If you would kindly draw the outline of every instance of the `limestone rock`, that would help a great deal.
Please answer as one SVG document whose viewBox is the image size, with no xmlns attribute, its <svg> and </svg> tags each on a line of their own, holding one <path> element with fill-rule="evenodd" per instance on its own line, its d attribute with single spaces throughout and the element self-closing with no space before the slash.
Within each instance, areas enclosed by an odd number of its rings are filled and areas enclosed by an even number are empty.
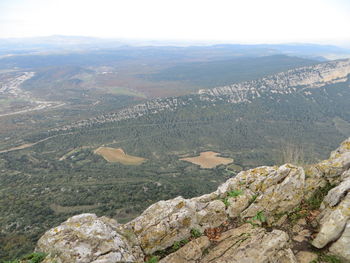
<svg viewBox="0 0 350 263">
<path fill-rule="evenodd" d="M 309 263 L 313 261 L 317 260 L 318 257 L 317 254 L 307 251 L 301 251 L 296 254 L 297 262 L 300 263 Z"/>
<path fill-rule="evenodd" d="M 323 187 L 327 185 L 327 181 L 324 176 L 323 172 L 319 170 L 316 166 L 317 165 L 310 165 L 305 171 L 305 175 L 306 177 L 305 182 L 304 193 L 305 199 L 307 199 L 311 198 L 315 191 L 316 190 Z"/>
<path fill-rule="evenodd" d="M 341 236 L 336 242 L 331 245 L 330 249 L 329 249 L 331 253 L 335 254 L 343 259 L 343 260 L 350 261 L 350 222 L 349 220 L 344 231 Z"/>
<path fill-rule="evenodd" d="M 248 207 L 250 202 L 252 199 L 254 194 L 253 193 L 251 190 L 247 189 L 242 194 L 237 196 L 238 197 L 230 197 L 228 198 L 228 202 L 229 204 L 227 210 L 226 208 L 226 213 L 232 218 L 240 216 L 241 212 Z"/>
<path fill-rule="evenodd" d="M 177 251 L 171 254 L 159 261 L 159 263 L 193 263 L 197 262 L 197 260 L 201 258 L 204 250 L 210 246 L 210 242 L 207 236 L 202 236 L 190 242 L 183 247 Z"/>
<path fill-rule="evenodd" d="M 252 217 L 256 215 L 259 211 L 264 211 L 265 214 L 270 220 L 274 214 L 277 214 L 290 211 L 294 208 L 300 203 L 303 198 L 303 195 L 305 183 L 305 175 L 303 169 L 300 167 L 298 167 L 287 164 L 282 166 L 278 168 L 274 174 L 270 175 L 265 175 L 268 177 L 267 182 L 271 182 L 270 186 L 266 186 L 266 190 L 251 205 L 242 213 L 242 217 Z M 264 181 L 262 185 L 267 184 Z"/>
<path fill-rule="evenodd" d="M 347 222 L 350 217 L 350 193 L 348 193 L 344 200 L 339 203 L 335 208 L 328 208 L 323 211 L 323 215 L 320 221 L 320 226 L 321 224 L 320 230 L 316 237 L 312 242 L 312 245 L 318 248 L 322 248 L 332 241 L 336 240 L 341 234 L 344 229 Z"/>
<path fill-rule="evenodd" d="M 189 237 L 190 235 L 191 228 L 197 226 L 196 213 L 196 203 L 178 196 L 177 198 L 170 200 L 157 202 L 144 211 L 140 216 L 125 225 L 124 227 L 129 229 L 135 233 L 144 252 L 150 254 L 158 250 L 164 249 L 170 246 L 175 242 Z"/>
<path fill-rule="evenodd" d="M 257 193 L 265 190 L 268 186 L 277 182 L 281 179 L 280 176 L 284 176 L 284 174 L 279 174 L 279 176 L 276 176 L 277 167 L 262 166 L 260 167 L 241 172 L 234 177 L 228 180 L 223 184 L 218 187 L 217 193 L 220 197 L 224 197 L 227 193 L 233 190 L 242 189 L 246 188 L 251 190 L 252 192 Z"/>
<path fill-rule="evenodd" d="M 329 179 L 340 176 L 342 173 L 350 168 L 350 150 L 346 147 L 348 146 L 344 146 L 339 148 L 334 152 L 332 153 L 330 158 L 329 159 L 319 163 L 315 166 L 323 173 L 323 175 Z M 347 145 L 348 141 L 347 143 L 344 145 Z"/>
<path fill-rule="evenodd" d="M 249 224 L 245 224 L 240 227 L 224 232 L 218 241 L 218 244 L 210 250 L 208 254 L 203 257 L 200 262 L 205 263 L 209 262 L 224 263 L 224 262 L 237 263 L 282 262 L 296 262 L 294 256 L 290 254 L 288 243 L 289 237 L 285 232 L 278 230 L 273 230 L 272 232 L 268 232 L 263 228 L 254 227 Z"/>
<path fill-rule="evenodd" d="M 218 200 L 213 200 L 215 201 L 212 201 L 205 207 L 197 213 L 197 221 L 201 228 L 202 229 L 217 227 L 227 220 L 227 217 L 225 209 L 226 209 L 225 205 L 222 201 Z"/>
<path fill-rule="evenodd" d="M 105 217 L 98 218 L 95 214 L 82 214 L 70 218 L 58 227 L 53 228 L 45 233 L 39 240 L 37 246 L 37 250 L 43 252 L 54 255 L 58 263 L 69 263 L 73 262 L 82 263 L 91 263 L 89 262 L 102 263 L 107 262 L 111 263 L 125 261 L 142 262 L 143 254 L 141 250 L 136 244 L 132 244 L 129 240 L 116 231 L 118 225 L 116 221 Z"/>
<path fill-rule="evenodd" d="M 347 139 L 341 143 L 341 144 L 336 150 L 332 152 L 330 158 L 335 158 L 340 155 L 345 153 L 350 152 L 350 138 Z"/>
<path fill-rule="evenodd" d="M 350 188 L 350 178 L 346 178 L 342 183 L 330 190 L 324 200 L 324 202 L 328 204 L 330 206 L 334 206 L 338 204 L 340 200 L 347 192 Z"/>
</svg>

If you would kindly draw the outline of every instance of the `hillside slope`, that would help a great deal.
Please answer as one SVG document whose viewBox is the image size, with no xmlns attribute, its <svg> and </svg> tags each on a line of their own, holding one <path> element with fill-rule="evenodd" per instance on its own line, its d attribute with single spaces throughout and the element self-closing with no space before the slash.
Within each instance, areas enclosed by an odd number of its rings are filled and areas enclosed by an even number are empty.
<svg viewBox="0 0 350 263">
<path fill-rule="evenodd" d="M 40 238 L 36 250 L 49 254 L 43 262 L 92 262 L 96 263 L 131 262 L 156 262 L 159 258 L 161 263 L 194 262 L 311 262 L 350 262 L 350 244 L 349 240 L 350 210 L 350 142 L 350 138 L 331 154 L 329 159 L 304 168 L 289 164 L 278 166 L 265 166 L 241 172 L 218 187 L 216 191 L 202 196 L 189 199 L 179 197 L 166 201 L 160 201 L 147 209 L 137 218 L 126 224 L 118 224 L 115 220 L 105 217 L 98 218 L 95 214 L 82 214 L 71 218 L 59 226 L 48 231 Z"/>
</svg>

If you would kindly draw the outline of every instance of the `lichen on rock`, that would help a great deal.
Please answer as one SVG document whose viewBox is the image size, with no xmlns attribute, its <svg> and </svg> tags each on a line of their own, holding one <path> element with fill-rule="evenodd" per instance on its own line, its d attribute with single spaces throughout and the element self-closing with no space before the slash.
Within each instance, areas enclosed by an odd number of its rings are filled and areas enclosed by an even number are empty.
<svg viewBox="0 0 350 263">
<path fill-rule="evenodd" d="M 38 251 L 49 253 L 49 257 L 57 258 L 54 260 L 64 263 L 70 263 L 75 262 L 79 263 L 100 262 L 110 262 L 110 263 L 123 261 L 142 262 L 143 254 L 137 244 L 133 244 L 123 236 L 117 232 L 118 225 L 115 220 L 105 217 L 98 218 L 95 214 L 82 214 L 70 218 L 59 226 L 47 231 L 39 240 L 37 246 Z"/>
</svg>

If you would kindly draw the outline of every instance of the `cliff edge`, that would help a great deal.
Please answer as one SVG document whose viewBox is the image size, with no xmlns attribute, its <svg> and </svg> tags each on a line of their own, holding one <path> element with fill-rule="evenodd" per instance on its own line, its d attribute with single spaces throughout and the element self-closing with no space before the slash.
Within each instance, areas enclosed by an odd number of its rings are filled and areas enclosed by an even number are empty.
<svg viewBox="0 0 350 263">
<path fill-rule="evenodd" d="M 59 226 L 53 228 L 45 233 L 38 242 L 36 250 L 48 254 L 43 262 L 72 263 L 158 262 L 162 263 L 231 262 L 263 263 L 268 262 L 292 263 L 297 262 L 326 262 L 327 258 L 339 259 L 339 262 L 350 262 L 350 137 L 336 150 L 332 152 L 329 159 L 316 164 L 303 167 L 287 164 L 271 167 L 265 166 L 241 172 L 218 187 L 215 192 L 190 199 L 179 197 L 170 200 L 157 202 L 144 211 L 140 216 L 125 224 L 118 224 L 115 220 L 105 217 L 98 217 L 93 214 L 82 214 L 70 218 Z"/>
</svg>

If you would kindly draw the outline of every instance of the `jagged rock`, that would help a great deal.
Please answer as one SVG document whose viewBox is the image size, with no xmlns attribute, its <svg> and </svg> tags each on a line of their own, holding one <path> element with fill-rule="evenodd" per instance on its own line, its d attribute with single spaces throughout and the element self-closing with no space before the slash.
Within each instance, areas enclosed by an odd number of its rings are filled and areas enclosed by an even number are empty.
<svg viewBox="0 0 350 263">
<path fill-rule="evenodd" d="M 276 257 L 269 260 L 271 261 L 268 262 L 275 263 L 299 263 L 296 258 L 292 250 L 290 249 L 284 249 L 286 250 L 281 250 L 276 253 Z"/>
<path fill-rule="evenodd" d="M 250 202 L 252 199 L 254 195 L 253 192 L 248 189 L 245 192 L 240 195 L 239 195 L 236 197 L 232 197 L 228 198 L 228 202 L 229 204 L 227 210 L 226 208 L 226 213 L 232 218 L 240 216 L 241 212 L 248 207 Z"/>
<path fill-rule="evenodd" d="M 324 174 L 314 165 L 310 165 L 305 171 L 305 175 L 306 177 L 305 182 L 304 193 L 305 199 L 307 199 L 311 198 L 315 191 L 316 190 L 325 186 L 326 186 L 328 181 L 324 178 Z"/>
<path fill-rule="evenodd" d="M 197 213 L 197 221 L 201 228 L 202 229 L 217 227 L 227 220 L 227 217 L 225 209 L 226 209 L 225 205 L 222 201 L 218 200 L 214 200 L 207 204 L 207 206 L 205 207 Z"/>
<path fill-rule="evenodd" d="M 336 182 L 335 177 L 339 177 L 342 173 L 350 168 L 350 152 L 348 148 L 348 145 L 350 142 L 346 141 L 336 151 L 332 152 L 331 157 L 327 160 L 321 162 L 316 165 L 315 165 L 318 170 L 321 171 L 324 176 L 330 180 Z"/>
<path fill-rule="evenodd" d="M 330 242 L 335 240 L 339 238 L 341 234 L 344 229 L 347 222 L 350 217 L 350 193 L 348 193 L 344 200 L 339 203 L 335 208 L 326 208 L 322 213 L 322 217 L 320 221 L 320 226 L 321 224 L 320 230 L 316 237 L 312 242 L 312 245 L 318 248 L 322 248 Z"/>
<path fill-rule="evenodd" d="M 227 220 L 227 216 L 225 210 L 225 206 L 223 202 L 219 200 L 215 200 L 208 203 L 200 203 L 193 200 L 188 200 L 181 197 L 178 197 L 174 199 L 166 201 L 161 201 L 153 205 L 143 212 L 142 215 L 124 226 L 134 232 L 138 238 L 141 246 L 145 253 L 150 254 L 158 250 L 164 249 L 170 246 L 176 241 L 180 241 L 191 236 L 191 228 L 197 228 L 203 231 L 207 228 L 217 227 Z"/>
<path fill-rule="evenodd" d="M 132 243 L 119 233 L 117 231 L 118 224 L 115 220 L 104 217 L 99 218 L 94 214 L 82 214 L 70 218 L 61 225 L 46 232 L 39 240 L 37 246 L 37 250 L 43 252 L 50 254 L 60 263 L 70 263 L 74 262 L 81 263 L 88 263 L 92 262 L 97 263 L 111 263 L 123 261 L 142 262 L 143 258 L 143 254 L 141 250 L 137 245 Z"/>
<path fill-rule="evenodd" d="M 350 177 L 350 169 L 346 171 L 340 176 L 340 180 L 343 181 Z"/>
<path fill-rule="evenodd" d="M 296 236 L 293 237 L 293 240 L 298 242 L 302 242 L 307 240 L 311 235 L 311 233 L 308 229 L 304 229 L 300 231 L 299 231 Z"/>
<path fill-rule="evenodd" d="M 197 260 L 201 258 L 204 251 L 210 246 L 210 242 L 207 236 L 202 236 L 190 242 L 183 247 L 177 251 L 171 254 L 159 261 L 159 263 L 193 263 L 197 262 Z"/>
<path fill-rule="evenodd" d="M 233 190 L 242 189 L 246 188 L 251 190 L 254 194 L 264 191 L 269 185 L 277 182 L 281 178 L 275 177 L 276 173 L 277 167 L 262 166 L 257 168 L 244 171 L 240 172 L 237 176 L 228 180 L 223 184 L 218 187 L 217 193 L 220 197 L 224 197 L 227 193 Z"/>
<path fill-rule="evenodd" d="M 317 254 L 307 251 L 301 251 L 296 254 L 297 262 L 300 263 L 309 263 L 314 261 L 317 260 L 318 257 Z"/>
<path fill-rule="evenodd" d="M 222 234 L 217 245 L 210 250 L 208 254 L 203 257 L 200 262 L 205 263 L 209 262 L 224 263 L 230 262 L 233 263 L 237 262 L 242 263 L 277 262 L 283 262 L 282 260 L 278 261 L 278 259 L 284 259 L 284 262 L 296 262 L 294 257 L 290 255 L 288 244 L 289 237 L 285 232 L 278 230 L 273 230 L 272 232 L 268 232 L 263 228 L 254 227 L 249 224 L 245 224 L 240 227 L 230 230 Z M 293 258 L 291 260 L 287 261 L 290 256 Z"/>
<path fill-rule="evenodd" d="M 350 221 L 347 222 L 349 223 L 347 223 L 344 231 L 339 239 L 334 243 L 333 243 L 329 249 L 330 252 L 340 257 L 344 260 L 350 261 Z"/>
<path fill-rule="evenodd" d="M 341 144 L 336 150 L 331 152 L 330 158 L 336 158 L 336 157 L 345 153 L 350 152 L 350 138 L 347 139 L 341 143 Z"/>
<path fill-rule="evenodd" d="M 324 200 L 324 202 L 333 207 L 333 206 L 337 205 L 342 197 L 347 193 L 350 188 L 350 178 L 346 178 L 342 183 L 330 190 Z"/>
<path fill-rule="evenodd" d="M 264 211 L 264 212 L 268 219 L 272 220 L 273 215 L 291 211 L 294 208 L 300 203 L 303 198 L 303 195 L 305 183 L 305 177 L 303 169 L 289 164 L 287 164 L 280 167 L 271 174 L 265 174 L 266 180 L 261 185 L 263 188 L 269 181 L 269 184 L 260 196 L 242 213 L 242 217 L 253 217 L 260 211 Z"/>
<path fill-rule="evenodd" d="M 211 194 L 207 194 L 197 197 L 195 197 L 191 199 L 190 200 L 194 202 L 201 203 L 207 203 L 211 201 L 216 200 L 219 196 L 219 195 L 216 190 L 215 192 L 209 193 Z"/>
<path fill-rule="evenodd" d="M 350 138 L 341 144 L 341 146 L 331 153 L 330 158 L 319 163 L 314 165 L 310 165 L 305 172 L 306 176 L 305 189 L 305 195 L 306 199 L 310 198 L 316 189 L 323 187 L 329 182 L 334 183 L 338 183 L 344 180 L 348 176 L 350 176 L 350 172 L 347 172 L 350 166 Z"/>
<path fill-rule="evenodd" d="M 196 203 L 190 200 L 187 200 L 181 197 L 178 197 L 174 199 L 166 201 L 160 201 L 154 204 L 147 209 L 138 217 L 125 225 L 125 228 L 129 229 L 135 233 L 139 240 L 141 246 L 145 253 L 150 254 L 158 250 L 164 249 L 170 246 L 175 242 L 189 237 L 191 228 L 197 226 L 196 209 L 197 211 Z"/>
</svg>

